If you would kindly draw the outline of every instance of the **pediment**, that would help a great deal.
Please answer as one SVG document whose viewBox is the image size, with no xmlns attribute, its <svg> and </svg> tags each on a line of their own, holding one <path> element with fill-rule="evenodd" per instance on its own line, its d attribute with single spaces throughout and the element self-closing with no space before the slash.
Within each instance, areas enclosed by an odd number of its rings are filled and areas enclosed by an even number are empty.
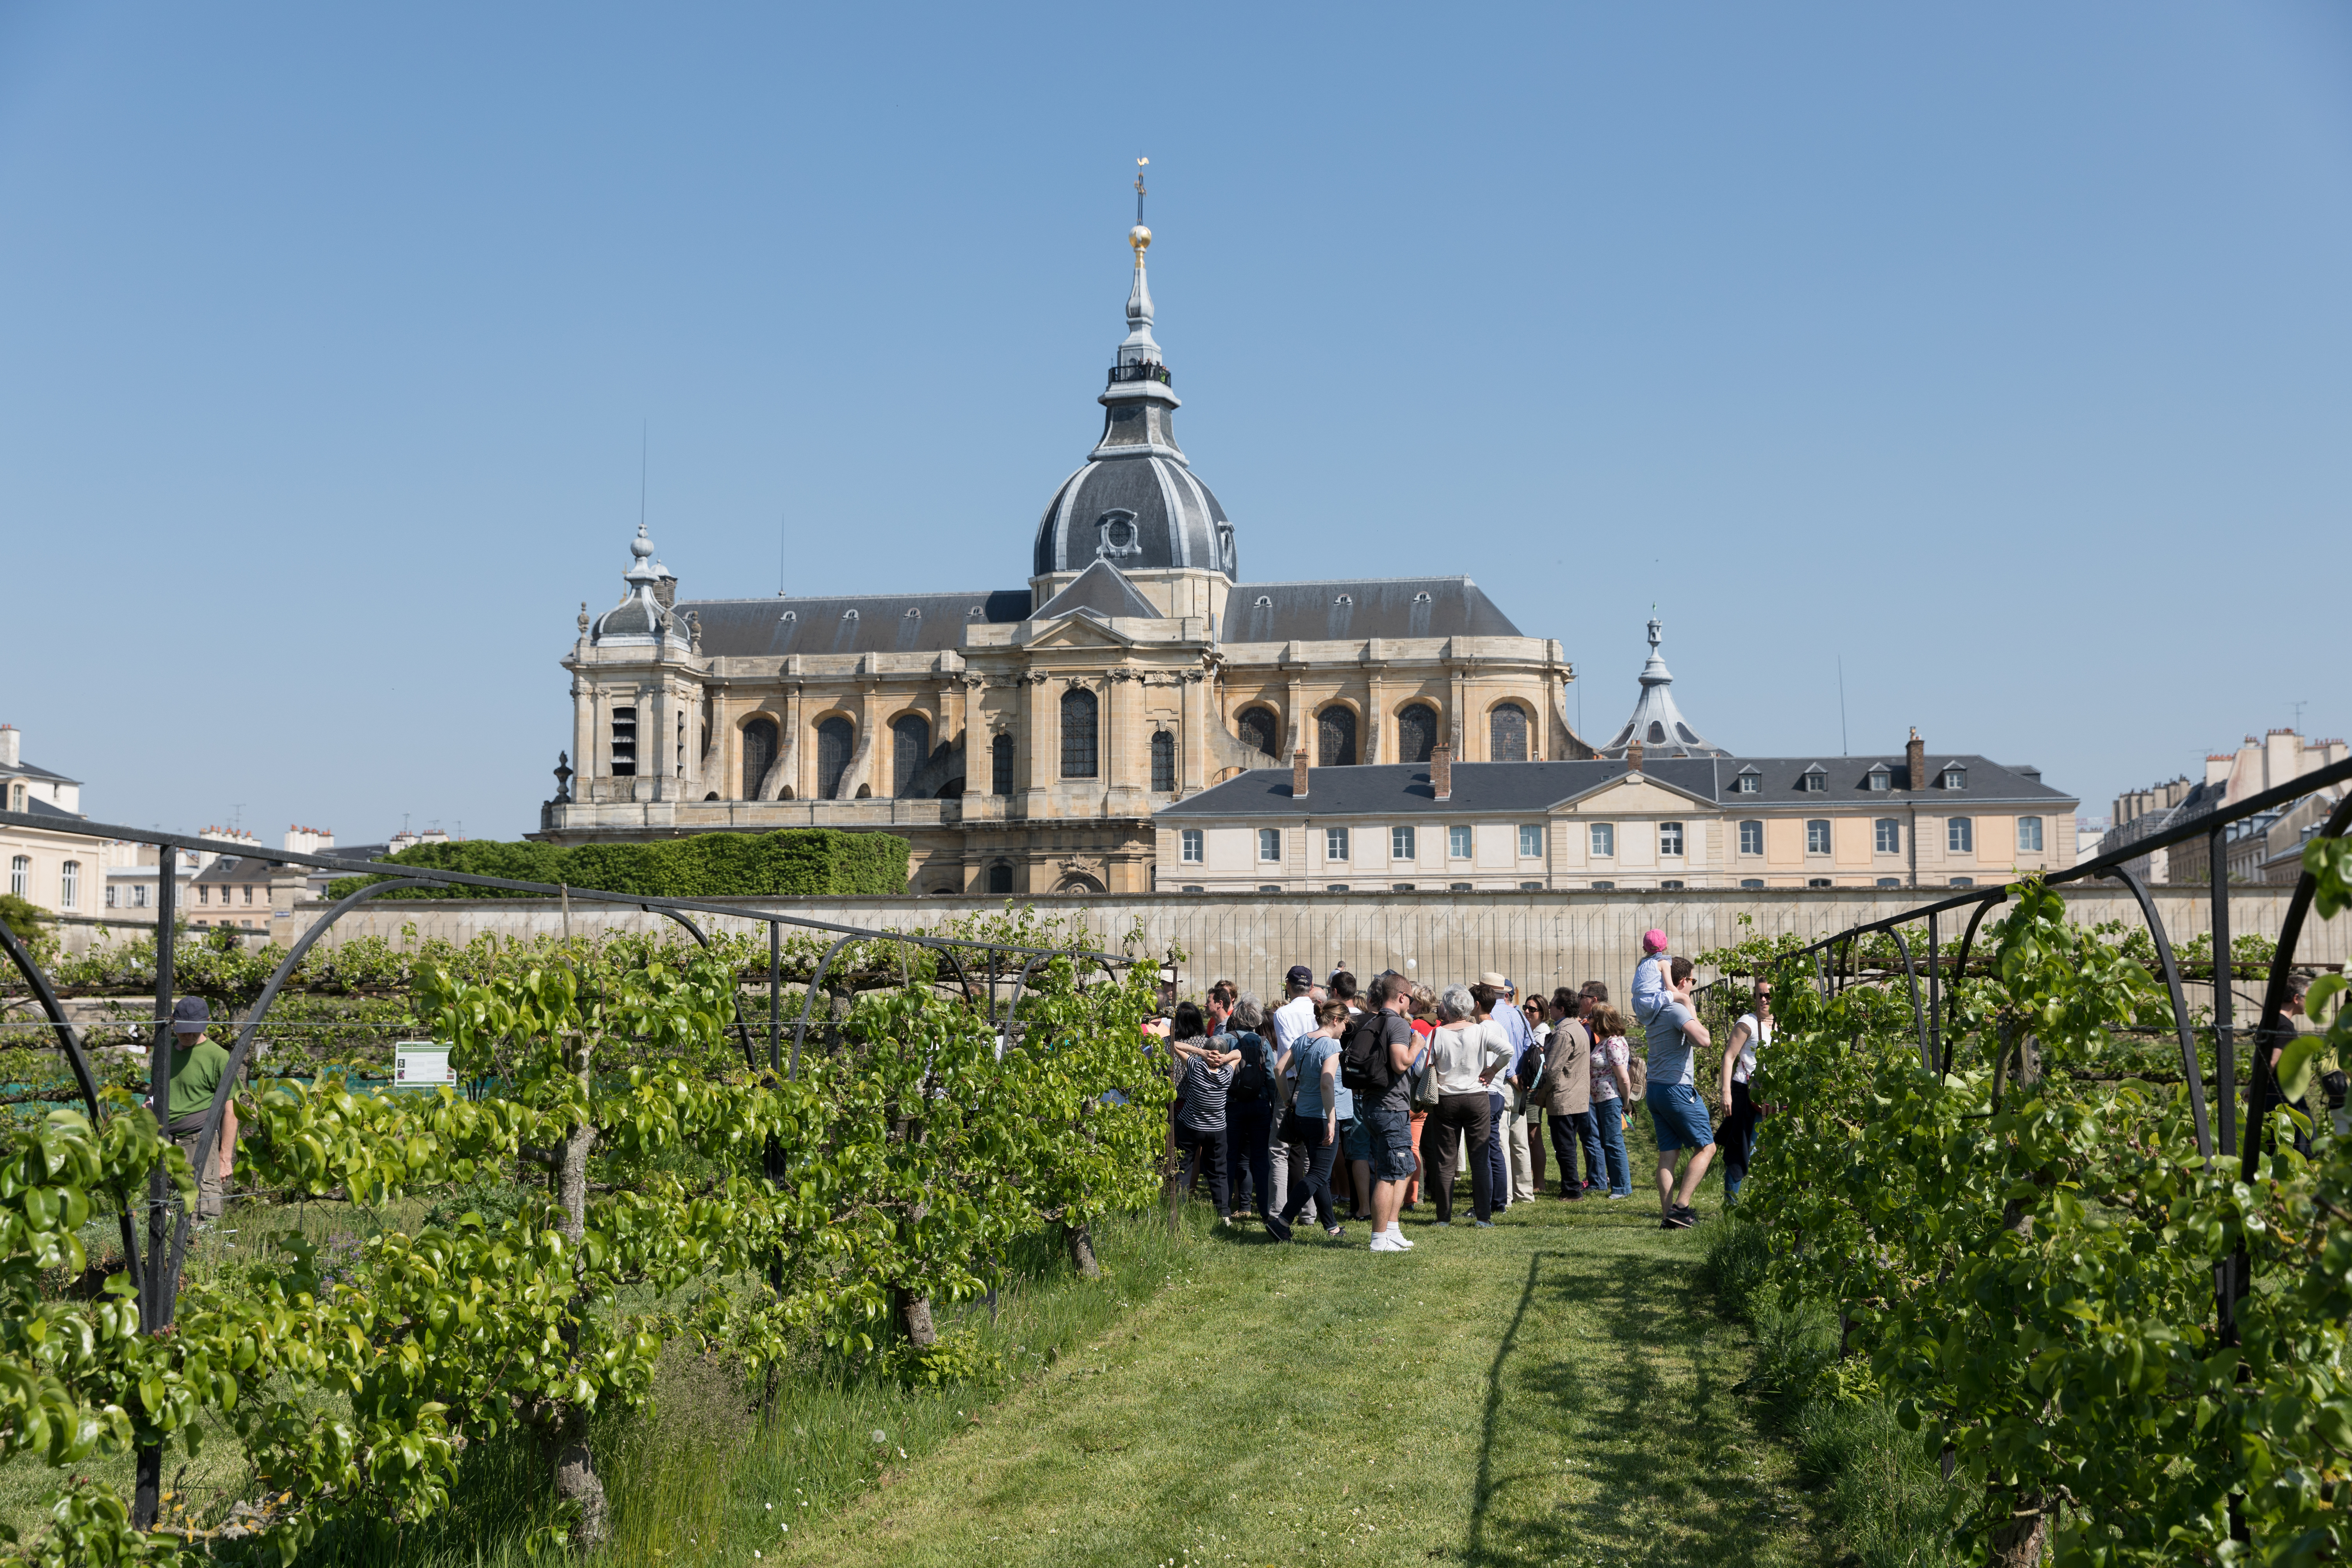
<svg viewBox="0 0 2352 1568">
<path fill-rule="evenodd" d="M 1053 622 L 1037 626 L 1023 644 L 1031 648 L 1127 647 L 1136 646 L 1137 640 L 1121 633 L 1090 615 L 1079 611 Z"/>
<path fill-rule="evenodd" d="M 1557 813 L 1645 815 L 1685 812 L 1695 805 L 1713 811 L 1717 804 L 1706 796 L 1683 790 L 1643 773 L 1624 773 L 1609 780 L 1582 794 L 1559 803 L 1550 809 Z"/>
</svg>

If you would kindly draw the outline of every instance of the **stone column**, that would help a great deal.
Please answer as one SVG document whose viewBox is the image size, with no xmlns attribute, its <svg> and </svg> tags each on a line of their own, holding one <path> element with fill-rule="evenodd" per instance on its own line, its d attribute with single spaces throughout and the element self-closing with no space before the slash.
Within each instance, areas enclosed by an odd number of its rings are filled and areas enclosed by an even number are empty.
<svg viewBox="0 0 2352 1568">
<path fill-rule="evenodd" d="M 1180 797 L 1206 788 L 1206 763 L 1211 750 L 1206 730 L 1211 723 L 1223 721 L 1210 710 L 1204 672 L 1193 670 L 1180 673 Z"/>
<path fill-rule="evenodd" d="M 574 733 L 572 760 L 575 773 L 573 784 L 573 799 L 583 801 L 591 797 L 585 784 L 600 772 L 597 767 L 595 712 L 592 684 L 581 673 L 575 672 L 571 689 L 574 703 Z"/>
<path fill-rule="evenodd" d="M 1383 740 L 1387 717 L 1386 685 L 1380 639 L 1372 639 L 1368 645 L 1369 673 L 1367 686 L 1365 734 L 1360 737 L 1360 760 L 1368 765 L 1386 761 L 1383 752 Z"/>
<path fill-rule="evenodd" d="M 1039 820 L 1048 816 L 1049 789 L 1055 772 L 1050 770 L 1048 748 L 1058 736 L 1058 724 L 1047 721 L 1051 704 L 1046 688 L 1051 678 L 1044 672 L 1028 672 L 1021 676 L 1024 736 L 1017 753 L 1026 758 L 1025 776 L 1015 781 L 1024 795 L 1025 816 Z"/>
</svg>

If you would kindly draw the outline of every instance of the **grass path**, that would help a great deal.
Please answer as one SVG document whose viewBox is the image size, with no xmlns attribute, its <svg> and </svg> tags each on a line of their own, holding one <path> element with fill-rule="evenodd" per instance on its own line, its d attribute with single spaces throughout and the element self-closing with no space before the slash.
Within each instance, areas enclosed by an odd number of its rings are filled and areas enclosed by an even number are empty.
<svg viewBox="0 0 2352 1568">
<path fill-rule="evenodd" d="M 1359 1225 L 1347 1249 L 1315 1239 L 1280 1247 L 1253 1227 L 1208 1239 L 1189 1270 L 940 1447 L 886 1473 L 875 1492 L 775 1542 L 768 1560 L 828 1564 L 1357 1563 L 1790 1564 L 1819 1561 L 1787 1451 L 1755 1433 L 1734 1387 L 1748 1374 L 1748 1343 L 1704 1300 L 1696 1278 L 1702 1235 L 1658 1231 L 1652 1201 L 1521 1204 L 1486 1232 L 1406 1215 L 1411 1255 L 1370 1255 Z"/>
</svg>

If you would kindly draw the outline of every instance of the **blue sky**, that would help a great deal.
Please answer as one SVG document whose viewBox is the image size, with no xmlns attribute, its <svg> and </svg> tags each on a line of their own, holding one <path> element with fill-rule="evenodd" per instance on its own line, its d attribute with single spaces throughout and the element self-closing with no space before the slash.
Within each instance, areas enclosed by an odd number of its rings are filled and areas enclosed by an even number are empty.
<svg viewBox="0 0 2352 1568">
<path fill-rule="evenodd" d="M 1630 709 L 1654 601 L 1685 710 L 1710 738 L 1746 754 L 1836 753 L 1841 657 L 1852 750 L 1895 750 L 1915 722 L 1934 748 L 2038 764 L 2087 810 L 2301 711 L 2308 734 L 2350 728 L 2339 585 L 2352 465 L 2352 13 L 2330 5 L 1045 8 L 78 5 L 0 1 L 0 530 L 12 614 L 0 705 L 32 760 L 83 779 L 93 816 L 138 824 L 326 825 L 352 843 L 412 822 L 507 837 L 532 827 L 570 722 L 562 656 L 578 601 L 612 602 L 638 514 L 642 431 L 650 530 L 688 595 L 817 592 L 1020 587 L 1039 510 L 1097 435 L 1101 374 L 1122 331 L 1133 156 L 1150 154 L 1158 330 L 1184 400 L 1180 436 L 1234 520 L 1246 578 L 1463 572 L 1578 662 L 1584 729 L 1605 736 Z"/>
</svg>

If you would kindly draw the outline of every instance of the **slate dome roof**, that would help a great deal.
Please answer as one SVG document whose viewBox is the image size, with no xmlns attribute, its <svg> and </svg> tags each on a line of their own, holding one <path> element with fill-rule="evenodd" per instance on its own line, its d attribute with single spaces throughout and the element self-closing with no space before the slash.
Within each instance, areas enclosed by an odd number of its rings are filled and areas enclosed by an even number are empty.
<svg viewBox="0 0 2352 1568">
<path fill-rule="evenodd" d="M 1033 576 L 1082 572 L 1097 560 L 1107 560 L 1122 571 L 1181 568 L 1223 572 L 1231 579 L 1238 570 L 1233 527 L 1213 492 L 1193 473 L 1172 432 L 1172 413 L 1181 404 L 1172 391 L 1172 378 L 1151 332 L 1152 307 L 1144 264 L 1150 234 L 1139 225 L 1128 237 L 1135 255 L 1134 277 L 1126 312 L 1129 327 L 1099 398 L 1107 413 L 1101 437 L 1087 463 L 1060 484 L 1041 517 L 1034 551 Z"/>
<path fill-rule="evenodd" d="M 1108 560 L 1125 572 L 1160 568 L 1191 568 L 1238 574 L 1231 524 L 1214 495 L 1180 458 L 1143 453 L 1092 458 L 1058 487 L 1040 521 L 1032 574 L 1080 572 L 1097 559 Z M 1124 410 L 1112 409 L 1113 425 Z"/>
</svg>

